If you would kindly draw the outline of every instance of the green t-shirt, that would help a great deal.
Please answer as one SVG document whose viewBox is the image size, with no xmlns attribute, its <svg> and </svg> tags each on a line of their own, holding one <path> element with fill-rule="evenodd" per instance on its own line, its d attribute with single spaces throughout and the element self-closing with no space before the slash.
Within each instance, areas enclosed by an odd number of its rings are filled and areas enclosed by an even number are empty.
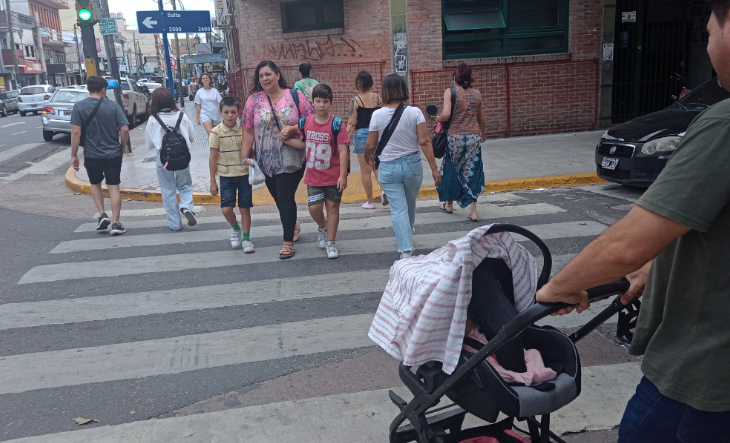
<svg viewBox="0 0 730 443">
<path fill-rule="evenodd" d="M 295 84 L 295 89 L 300 90 L 311 103 L 312 99 L 312 95 L 311 94 L 314 87 L 320 84 L 319 82 L 315 80 L 310 78 L 306 78 L 298 81 Z"/>
<path fill-rule="evenodd" d="M 730 99 L 719 103 L 706 110 L 693 121 L 663 172 L 637 203 L 641 207 L 680 223 L 692 229 L 663 250 L 653 262 L 630 352 L 634 355 L 645 355 L 641 369 L 664 395 L 703 411 L 730 411 Z"/>
</svg>

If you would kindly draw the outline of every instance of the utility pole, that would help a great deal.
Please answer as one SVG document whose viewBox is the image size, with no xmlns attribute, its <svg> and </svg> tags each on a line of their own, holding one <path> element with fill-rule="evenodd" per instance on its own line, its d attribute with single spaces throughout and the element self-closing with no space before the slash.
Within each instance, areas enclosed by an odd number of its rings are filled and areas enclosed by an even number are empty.
<svg viewBox="0 0 730 443">
<path fill-rule="evenodd" d="M 80 51 L 79 42 L 77 34 L 77 26 L 78 25 L 74 24 L 74 38 L 77 54 L 77 60 L 79 64 L 79 75 L 78 80 L 79 84 L 83 84 L 85 80 L 86 79 L 82 79 L 82 72 L 81 67 L 83 64 L 83 59 L 84 61 L 83 55 Z"/>
<path fill-rule="evenodd" d="M 10 44 L 13 61 L 13 69 L 11 85 L 12 89 L 16 89 L 18 88 L 17 84 L 18 80 L 19 72 L 18 62 L 15 44 L 14 35 L 14 29 L 12 23 L 12 12 L 10 6 L 10 0 L 5 0 L 6 4 L 6 10 L 8 26 L 8 31 L 10 40 Z"/>
<path fill-rule="evenodd" d="M 41 83 L 47 83 L 48 76 L 47 75 L 47 68 L 41 33 L 41 25 L 38 12 L 36 10 L 34 13 L 34 31 L 36 35 L 37 49 L 39 57 L 41 62 L 42 72 L 42 76 Z"/>
<path fill-rule="evenodd" d="M 119 87 L 113 89 L 115 95 L 116 101 L 124 111 L 124 107 L 121 92 L 121 80 L 113 35 L 105 35 L 104 38 L 111 76 L 119 82 Z M 109 9 L 107 0 L 100 0 L 102 18 L 110 18 Z M 128 139 L 128 142 L 124 149 L 125 154 L 132 153 L 131 144 L 131 140 Z M 133 110 L 131 119 L 135 119 L 137 118 Z"/>
<path fill-rule="evenodd" d="M 186 106 L 182 92 L 182 70 L 181 66 L 182 64 L 180 56 L 180 48 L 178 36 L 178 33 L 175 33 L 175 39 L 177 62 L 177 69 L 179 81 L 181 85 L 180 94 L 180 106 L 182 107 Z M 171 0 L 173 10 L 176 10 L 176 0 Z"/>
</svg>

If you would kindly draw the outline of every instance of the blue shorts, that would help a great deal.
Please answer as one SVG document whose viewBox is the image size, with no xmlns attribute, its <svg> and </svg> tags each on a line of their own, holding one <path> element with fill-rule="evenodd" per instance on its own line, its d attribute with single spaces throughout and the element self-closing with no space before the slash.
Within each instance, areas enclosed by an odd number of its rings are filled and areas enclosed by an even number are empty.
<svg viewBox="0 0 730 443">
<path fill-rule="evenodd" d="M 242 175 L 244 176 L 230 177 L 219 177 L 220 183 L 221 208 L 236 206 L 236 197 L 238 193 L 238 208 L 249 208 L 253 207 L 252 200 L 252 187 L 249 182 L 248 175 Z"/>
<path fill-rule="evenodd" d="M 354 134 L 353 149 L 353 154 L 360 155 L 364 154 L 365 150 L 366 143 L 369 136 L 369 128 L 362 128 L 356 130 Z"/>
</svg>

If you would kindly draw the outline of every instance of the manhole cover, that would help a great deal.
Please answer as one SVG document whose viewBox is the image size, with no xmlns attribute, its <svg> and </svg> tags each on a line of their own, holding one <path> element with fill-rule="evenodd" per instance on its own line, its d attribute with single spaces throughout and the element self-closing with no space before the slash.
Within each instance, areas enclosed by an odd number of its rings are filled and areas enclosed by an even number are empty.
<svg viewBox="0 0 730 443">
<path fill-rule="evenodd" d="M 143 160 L 143 163 L 151 162 L 155 162 L 156 161 L 156 157 L 154 156 L 152 157 L 148 157 Z"/>
</svg>

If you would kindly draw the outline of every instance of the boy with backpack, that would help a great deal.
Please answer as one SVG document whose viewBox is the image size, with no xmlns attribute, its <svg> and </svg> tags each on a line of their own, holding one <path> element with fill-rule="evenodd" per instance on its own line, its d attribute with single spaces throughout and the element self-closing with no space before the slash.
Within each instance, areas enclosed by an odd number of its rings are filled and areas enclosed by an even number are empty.
<svg viewBox="0 0 730 443">
<path fill-rule="evenodd" d="M 225 97 L 220 101 L 219 108 L 222 119 L 222 123 L 213 128 L 209 136 L 210 155 L 209 159 L 210 179 L 210 193 L 214 196 L 219 195 L 219 187 L 216 181 L 216 175 L 219 176 L 222 213 L 231 227 L 230 241 L 233 250 L 241 246 L 245 253 L 254 253 L 255 249 L 250 237 L 252 197 L 252 188 L 248 179 L 248 166 L 242 161 L 240 153 L 243 131 L 237 120 L 240 109 L 240 105 L 235 97 Z M 238 196 L 238 205 L 241 216 L 241 224 L 238 223 L 234 210 L 236 202 Z"/>
<path fill-rule="evenodd" d="M 302 63 L 299 67 L 300 80 L 295 83 L 295 89 L 301 91 L 306 98 L 311 102 L 313 101 L 313 90 L 316 86 L 320 84 L 317 80 L 310 78 L 311 70 L 312 68 L 310 63 Z"/>
<path fill-rule="evenodd" d="M 339 220 L 339 208 L 342 194 L 347 186 L 349 159 L 349 151 L 347 145 L 350 140 L 346 128 L 342 128 L 342 119 L 329 114 L 333 96 L 332 88 L 325 84 L 319 84 L 312 90 L 312 97 L 315 114 L 299 120 L 298 133 L 303 139 L 292 138 L 286 142 L 295 148 L 306 149 L 306 171 L 304 181 L 308 189 L 308 204 L 310 214 L 318 226 L 318 241 L 320 248 L 326 249 L 327 257 L 331 259 L 338 258 L 339 254 L 335 243 Z M 324 209 L 325 205 L 327 209 L 327 217 L 325 218 Z M 294 131 L 287 131 L 293 135 Z"/>
</svg>

